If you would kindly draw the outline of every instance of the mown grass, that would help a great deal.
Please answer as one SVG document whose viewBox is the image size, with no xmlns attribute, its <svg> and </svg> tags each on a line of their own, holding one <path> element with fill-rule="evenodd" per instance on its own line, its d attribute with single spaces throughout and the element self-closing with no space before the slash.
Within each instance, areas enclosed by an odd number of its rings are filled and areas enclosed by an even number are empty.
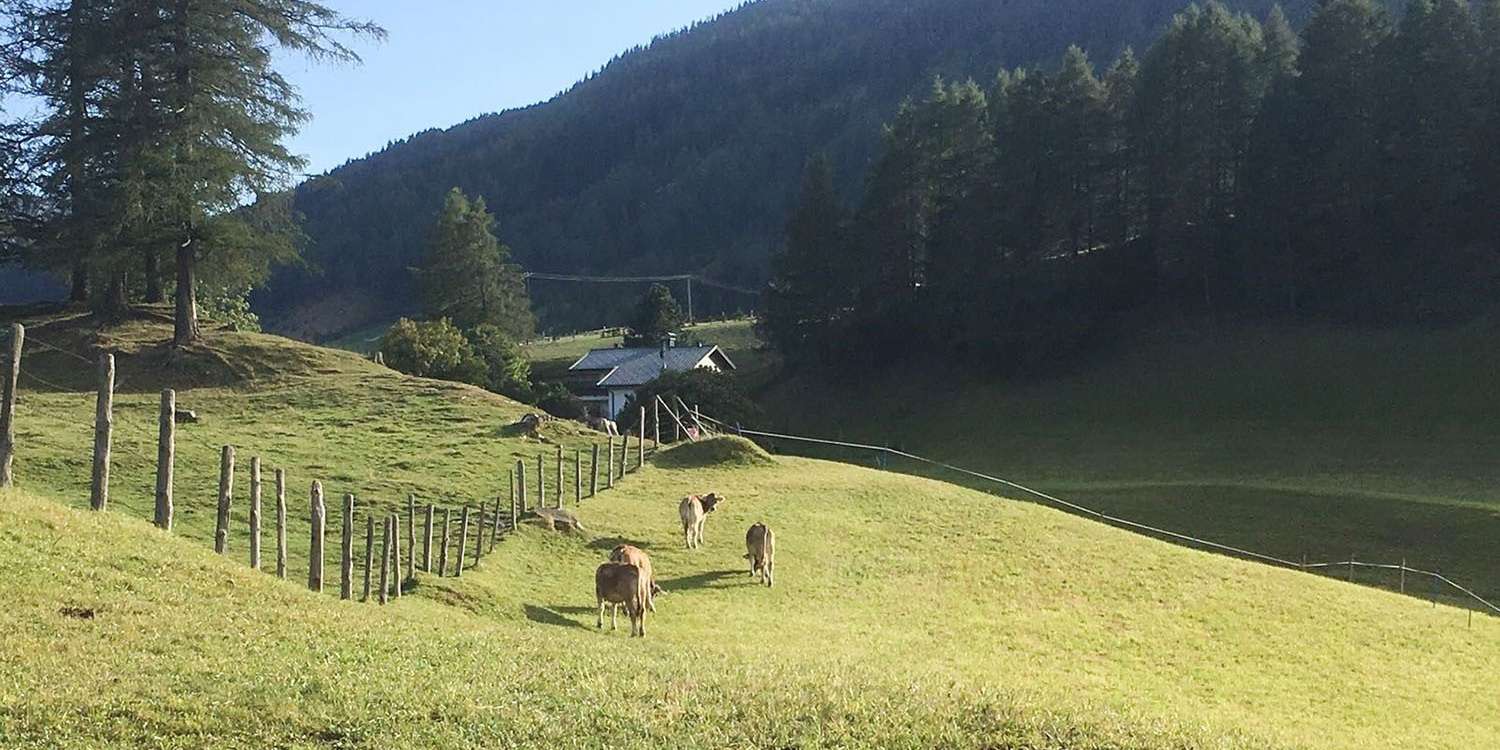
<svg viewBox="0 0 1500 750">
<path fill-rule="evenodd" d="M 384 513 L 406 495 L 470 501 L 505 491 L 500 475 L 515 459 L 553 448 L 504 430 L 524 408 L 471 389 L 400 377 L 359 359 L 266 337 L 214 333 L 213 350 L 288 349 L 268 356 L 315 366 L 183 391 L 205 421 L 184 427 L 178 489 L 179 527 L 170 536 L 149 528 L 152 443 L 155 399 L 151 392 L 121 396 L 113 512 L 84 513 L 92 398 L 23 390 L 17 491 L 0 497 L 0 747 L 332 747 L 671 747 L 1250 748 L 1481 747 L 1500 732 L 1500 623 L 1408 598 L 1187 550 L 1058 513 L 922 478 L 795 458 L 765 462 L 659 461 L 581 509 L 589 534 L 557 536 L 526 525 L 460 579 L 423 579 L 400 603 L 382 608 L 304 592 L 306 482 L 315 477 Z M 237 485 L 236 535 L 228 561 L 210 553 L 217 446 L 227 441 L 293 476 L 292 583 L 243 566 L 244 480 Z M 648 548 L 666 590 L 644 641 L 593 631 L 592 568 L 621 540 Z M 761 519 L 778 531 L 778 586 L 754 586 L 742 561 L 744 528 Z M 675 502 L 684 494 L 711 490 L 729 498 L 709 520 L 705 550 L 681 550 Z M 173 379 L 173 368 L 133 370 L 123 357 L 122 373 L 152 387 Z M 569 447 L 588 445 L 591 434 L 553 425 L 544 435 Z M 61 613 L 92 609 L 87 621 Z"/>
</svg>

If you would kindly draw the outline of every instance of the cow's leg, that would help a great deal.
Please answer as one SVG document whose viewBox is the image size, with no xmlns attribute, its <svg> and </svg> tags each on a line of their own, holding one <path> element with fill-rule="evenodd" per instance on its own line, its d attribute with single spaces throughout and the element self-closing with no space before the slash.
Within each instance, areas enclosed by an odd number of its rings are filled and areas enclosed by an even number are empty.
<svg viewBox="0 0 1500 750">
<path fill-rule="evenodd" d="M 601 597 L 598 601 L 598 615 L 595 628 L 602 629 L 603 623 L 603 617 L 605 606 L 605 602 Z"/>
<path fill-rule="evenodd" d="M 773 579 L 774 559 L 768 559 L 765 564 L 764 569 L 764 576 L 766 585 L 769 587 L 773 586 Z"/>
<path fill-rule="evenodd" d="M 611 630 L 613 631 L 617 630 L 617 615 L 619 607 L 619 604 L 613 603 L 611 605 Z"/>
<path fill-rule="evenodd" d="M 683 522 L 683 531 L 686 549 L 692 549 L 693 545 L 692 526 L 690 522 Z"/>
</svg>

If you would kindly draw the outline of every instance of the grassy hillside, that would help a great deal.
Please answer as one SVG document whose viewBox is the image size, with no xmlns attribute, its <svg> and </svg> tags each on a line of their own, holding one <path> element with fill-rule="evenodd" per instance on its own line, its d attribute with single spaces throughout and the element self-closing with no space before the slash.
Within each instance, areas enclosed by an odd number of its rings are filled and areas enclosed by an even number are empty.
<svg viewBox="0 0 1500 750">
<path fill-rule="evenodd" d="M 0 746 L 447 747 L 481 746 L 672 747 L 1325 748 L 1479 746 L 1500 731 L 1500 701 L 1491 676 L 1500 665 L 1500 623 L 1411 599 L 1175 547 L 1057 513 L 921 478 L 784 456 L 774 462 L 663 460 L 582 509 L 589 533 L 563 537 L 525 527 L 461 579 L 422 579 L 411 595 L 384 609 L 311 594 L 241 565 L 242 538 L 228 561 L 210 553 L 213 447 L 226 440 L 291 471 L 300 500 L 310 477 L 387 505 L 413 489 L 426 497 L 478 498 L 504 488 L 496 474 L 514 457 L 551 449 L 502 430 L 522 408 L 470 389 L 399 377 L 355 357 L 262 336 L 214 333 L 205 351 L 242 351 L 310 365 L 183 390 L 206 421 L 186 428 L 179 488 L 180 529 L 169 537 L 147 526 L 151 445 L 131 424 L 149 422 L 151 393 L 122 396 L 114 513 L 82 513 L 91 402 L 87 394 L 23 391 L 20 491 L 0 494 L 0 660 Z M 621 539 L 649 548 L 666 591 L 643 642 L 593 630 L 591 568 Z M 741 560 L 743 529 L 763 519 L 778 531 L 778 586 L 770 591 L 752 584 Z M 674 503 L 684 493 L 713 490 L 730 498 L 710 519 L 704 551 L 680 550 Z M 129 337 L 144 349 L 121 368 L 145 390 L 172 378 L 172 370 L 140 368 L 162 328 L 142 321 Z M 557 427 L 548 439 L 581 446 L 590 436 Z M 57 378 L 68 365 L 37 355 L 35 366 Z M 235 522 L 243 529 L 243 482 Z"/>
<path fill-rule="evenodd" d="M 774 355 L 762 349 L 761 343 L 755 333 L 752 318 L 698 323 L 683 330 L 680 340 L 684 343 L 700 342 L 721 346 L 737 366 L 742 381 L 753 385 L 764 381 L 769 375 L 774 363 Z M 592 349 L 607 348 L 622 344 L 623 336 L 605 336 L 597 331 L 570 336 L 538 340 L 523 346 L 523 353 L 532 361 L 534 377 L 540 380 L 559 380 L 567 368 Z"/>
</svg>

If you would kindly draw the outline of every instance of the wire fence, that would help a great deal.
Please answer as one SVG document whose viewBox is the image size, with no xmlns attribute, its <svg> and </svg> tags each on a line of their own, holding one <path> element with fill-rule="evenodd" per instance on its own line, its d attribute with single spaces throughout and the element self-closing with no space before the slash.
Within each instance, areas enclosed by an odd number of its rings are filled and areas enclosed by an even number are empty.
<svg viewBox="0 0 1500 750">
<path fill-rule="evenodd" d="M 1352 559 L 1341 561 L 1317 562 L 1295 561 L 1135 521 L 1082 505 L 1001 477 L 973 470 L 890 447 L 798 435 L 760 431 L 727 424 L 708 415 L 699 413 L 693 416 L 723 432 L 753 438 L 858 450 L 885 456 L 897 457 L 1017 491 L 1080 515 L 1120 527 L 1190 545 L 1281 567 L 1307 572 L 1346 569 L 1352 582 L 1354 569 L 1389 571 L 1401 575 L 1401 589 L 1404 594 L 1406 576 L 1423 577 L 1457 592 L 1464 602 L 1487 613 L 1500 615 L 1500 607 L 1469 588 L 1437 572 L 1407 566 L 1405 561 L 1398 564 L 1371 563 Z"/>
</svg>

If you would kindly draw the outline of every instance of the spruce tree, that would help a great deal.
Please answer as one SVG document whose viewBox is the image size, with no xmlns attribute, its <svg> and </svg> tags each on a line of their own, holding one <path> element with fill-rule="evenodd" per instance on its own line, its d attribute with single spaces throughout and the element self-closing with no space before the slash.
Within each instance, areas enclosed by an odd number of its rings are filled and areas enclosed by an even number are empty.
<svg viewBox="0 0 1500 750">
<path fill-rule="evenodd" d="M 628 346 L 654 346 L 663 343 L 669 336 L 674 335 L 682 328 L 686 321 L 686 317 L 678 305 L 669 288 L 661 284 L 654 284 L 637 304 L 631 319 L 629 335 L 625 338 Z"/>
<path fill-rule="evenodd" d="M 813 359 L 818 350 L 819 339 L 851 305 L 850 270 L 847 266 L 846 212 L 836 193 L 831 168 L 826 158 L 819 154 L 808 161 L 797 203 L 787 223 L 784 243 L 771 259 L 772 278 L 765 292 L 763 309 L 759 325 L 764 336 L 787 356 L 788 363 L 795 366 Z"/>
<path fill-rule="evenodd" d="M 515 341 L 524 341 L 534 333 L 534 319 L 521 270 L 511 260 L 511 249 L 499 242 L 494 232 L 495 221 L 482 198 L 470 198 L 454 187 L 447 195 L 432 234 L 426 261 L 418 273 L 429 318 L 450 318 L 460 329 L 469 330 L 482 325 L 495 326 Z"/>
</svg>

